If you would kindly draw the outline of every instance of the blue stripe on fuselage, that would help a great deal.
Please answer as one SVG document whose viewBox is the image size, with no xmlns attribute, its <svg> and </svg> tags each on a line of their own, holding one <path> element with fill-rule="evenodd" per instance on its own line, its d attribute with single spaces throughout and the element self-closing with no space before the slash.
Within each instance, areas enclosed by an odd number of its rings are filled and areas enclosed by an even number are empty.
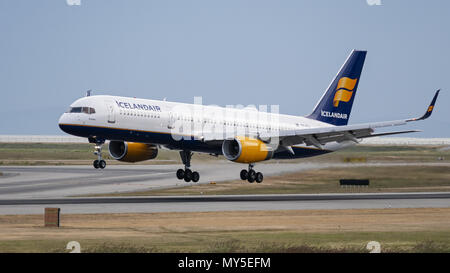
<svg viewBox="0 0 450 273">
<path fill-rule="evenodd" d="M 60 124 L 60 129 L 69 134 L 86 138 L 95 136 L 97 139 L 112 140 L 157 144 L 166 145 L 172 149 L 188 150 L 207 153 L 216 153 L 221 154 L 221 146 L 214 146 L 198 140 L 186 139 L 182 141 L 175 140 L 170 133 L 155 132 L 125 129 L 121 129 L 105 127 L 88 126 L 65 124 Z"/>
<path fill-rule="evenodd" d="M 106 127 L 102 127 L 67 124 L 59 124 L 60 129 L 69 134 L 86 138 L 95 136 L 98 139 L 123 141 L 165 145 L 172 149 L 187 150 L 195 152 L 199 152 L 217 154 L 222 154 L 221 144 L 212 145 L 199 140 L 185 139 L 181 141 L 174 139 L 170 133 L 155 132 L 125 129 L 121 129 Z M 331 152 L 332 151 L 311 148 L 293 147 L 294 155 L 287 151 L 284 151 L 275 153 L 273 159 L 288 159 L 301 158 L 315 156 Z"/>
</svg>

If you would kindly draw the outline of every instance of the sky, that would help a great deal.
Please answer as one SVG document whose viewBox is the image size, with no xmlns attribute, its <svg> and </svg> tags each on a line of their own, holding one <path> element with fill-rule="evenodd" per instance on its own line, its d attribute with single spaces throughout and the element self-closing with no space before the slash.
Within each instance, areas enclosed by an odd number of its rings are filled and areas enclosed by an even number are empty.
<svg viewBox="0 0 450 273">
<path fill-rule="evenodd" d="M 425 111 L 435 91 L 441 87 L 442 91 L 430 119 L 394 129 L 418 129 L 424 132 L 407 135 L 413 137 L 450 137 L 449 107 L 450 45 L 450 1 L 380 0 L 182 0 L 35 0 L 0 0 L 0 81 L 1 103 L 0 134 L 23 134 L 64 135 L 57 123 L 60 116 L 76 98 L 83 97 L 89 88 L 96 95 L 105 94 L 193 103 L 195 96 L 202 96 L 204 104 L 227 105 L 279 105 L 280 114 L 309 115 L 352 49 L 362 49 L 368 52 L 354 102 L 349 124 L 391 120 L 421 116 Z"/>
</svg>

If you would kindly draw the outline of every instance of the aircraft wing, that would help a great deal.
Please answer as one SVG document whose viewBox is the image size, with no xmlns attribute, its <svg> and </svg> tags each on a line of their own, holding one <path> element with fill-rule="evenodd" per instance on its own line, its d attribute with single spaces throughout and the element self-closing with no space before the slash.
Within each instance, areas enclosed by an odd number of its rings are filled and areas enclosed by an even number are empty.
<svg viewBox="0 0 450 273">
<path fill-rule="evenodd" d="M 340 142 L 349 140 L 356 142 L 360 139 L 370 137 L 385 135 L 389 135 L 414 132 L 419 132 L 416 130 L 402 131 L 398 131 L 376 134 L 374 134 L 375 129 L 378 128 L 403 125 L 413 121 L 423 120 L 431 116 L 434 106 L 440 90 L 437 90 L 430 105 L 423 116 L 417 118 L 380 122 L 351 125 L 322 127 L 318 128 L 294 130 L 280 130 L 278 135 L 270 134 L 260 134 L 259 138 L 264 141 L 269 141 L 273 138 L 279 137 L 280 145 L 287 147 L 298 144 L 312 145 L 320 149 L 327 143 L 332 142 Z"/>
</svg>

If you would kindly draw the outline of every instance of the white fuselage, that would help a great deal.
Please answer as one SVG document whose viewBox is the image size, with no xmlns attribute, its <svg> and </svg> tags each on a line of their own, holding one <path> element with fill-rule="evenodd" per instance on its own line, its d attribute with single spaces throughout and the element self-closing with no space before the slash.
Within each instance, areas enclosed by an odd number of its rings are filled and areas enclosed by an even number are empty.
<svg viewBox="0 0 450 273">
<path fill-rule="evenodd" d="M 238 136 L 257 136 L 261 134 L 283 130 L 298 130 L 334 126 L 329 124 L 303 117 L 264 112 L 249 108 L 238 109 L 163 101 L 114 96 L 99 95 L 80 98 L 71 105 L 69 111 L 63 114 L 59 121 L 59 126 L 67 133 L 83 137 L 92 137 L 104 140 L 117 140 L 147 143 L 162 145 L 172 149 L 188 149 L 192 151 L 220 154 L 220 149 L 217 143 L 213 144 L 213 140 L 221 140 Z M 324 146 L 323 150 L 328 152 L 352 145 L 351 141 L 343 143 L 331 143 Z M 296 145 L 295 148 L 316 149 L 302 145 Z M 203 142 L 205 135 L 210 142 Z"/>
</svg>

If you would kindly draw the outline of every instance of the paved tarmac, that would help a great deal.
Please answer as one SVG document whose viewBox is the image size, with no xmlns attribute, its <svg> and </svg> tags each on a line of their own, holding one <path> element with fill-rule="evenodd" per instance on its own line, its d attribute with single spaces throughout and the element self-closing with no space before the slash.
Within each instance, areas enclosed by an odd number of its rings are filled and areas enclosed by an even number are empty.
<svg viewBox="0 0 450 273">
<path fill-rule="evenodd" d="M 195 211 L 310 209 L 390 208 L 450 207 L 449 193 L 416 193 L 412 194 L 402 193 L 391 194 L 289 195 L 210 196 L 180 197 L 84 198 L 85 197 L 70 198 L 75 196 L 104 193 L 127 192 L 185 186 L 186 182 L 176 179 L 175 172 L 181 166 L 175 165 L 112 165 L 103 170 L 95 170 L 90 166 L 2 166 L 0 170 L 3 174 L 0 179 L 0 214 L 42 214 L 44 207 L 53 206 L 61 207 L 64 213 L 113 213 Z M 217 182 L 236 179 L 244 165 L 227 162 L 196 164 L 193 168 L 201 173 L 201 183 Z M 284 164 L 273 163 L 268 164 L 259 164 L 254 168 L 267 176 L 312 169 L 332 167 L 398 165 L 418 165 L 405 163 L 395 164 L 344 164 L 320 163 Z"/>
<path fill-rule="evenodd" d="M 186 181 L 176 179 L 176 171 L 182 165 L 109 165 L 105 170 L 95 169 L 91 166 L 1 166 L 0 170 L 3 174 L 0 178 L 0 199 L 31 198 L 54 198 L 105 193 L 128 192 L 186 186 Z M 190 169 L 200 172 L 200 183 L 216 182 L 239 179 L 240 170 L 247 167 L 246 165 L 224 161 L 212 163 L 197 164 Z M 255 170 L 263 172 L 265 177 L 285 173 L 327 167 L 331 164 L 308 163 L 304 164 L 280 164 L 273 163 L 256 165 Z"/>
<path fill-rule="evenodd" d="M 311 209 L 352 209 L 399 208 L 450 207 L 450 191 L 442 193 L 359 193 L 337 194 L 297 194 L 263 195 L 178 196 L 136 197 L 69 198 L 49 199 L 10 199 L 0 200 L 0 214 L 42 214 L 45 207 L 60 207 L 63 213 L 98 213 L 179 212 L 222 211 L 257 210 L 280 210 Z"/>
</svg>

